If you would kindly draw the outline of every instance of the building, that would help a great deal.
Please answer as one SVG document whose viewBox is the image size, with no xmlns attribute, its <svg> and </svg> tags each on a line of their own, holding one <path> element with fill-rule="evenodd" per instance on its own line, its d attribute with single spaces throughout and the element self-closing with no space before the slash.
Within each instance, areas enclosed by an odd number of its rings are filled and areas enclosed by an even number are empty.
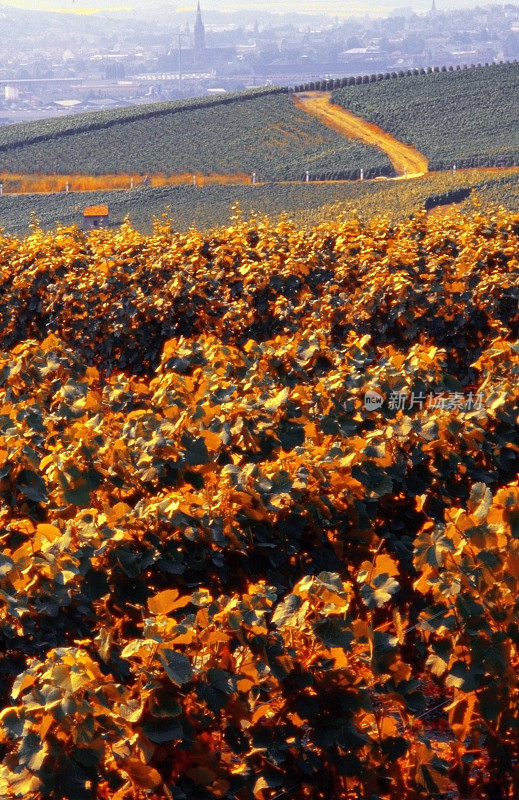
<svg viewBox="0 0 519 800">
<path fill-rule="evenodd" d="M 193 34 L 191 34 L 188 27 L 185 33 L 178 36 L 178 42 L 173 42 L 165 59 L 160 59 L 160 68 L 166 70 L 180 70 L 185 73 L 193 72 L 210 72 L 226 65 L 236 58 L 237 51 L 235 46 L 208 46 L 206 40 L 206 31 L 202 16 L 200 2 L 198 2 Z M 185 48 L 184 44 L 186 37 L 189 42 L 189 47 Z"/>
<path fill-rule="evenodd" d="M 194 29 L 194 59 L 195 65 L 202 64 L 204 63 L 206 57 L 205 28 L 202 18 L 201 11 L 200 2 L 198 2 L 196 19 Z"/>
<path fill-rule="evenodd" d="M 83 213 L 83 228 L 86 230 L 100 229 L 101 228 L 107 227 L 109 218 L 109 210 L 107 206 L 103 205 L 97 206 L 89 206 L 84 208 Z"/>
</svg>

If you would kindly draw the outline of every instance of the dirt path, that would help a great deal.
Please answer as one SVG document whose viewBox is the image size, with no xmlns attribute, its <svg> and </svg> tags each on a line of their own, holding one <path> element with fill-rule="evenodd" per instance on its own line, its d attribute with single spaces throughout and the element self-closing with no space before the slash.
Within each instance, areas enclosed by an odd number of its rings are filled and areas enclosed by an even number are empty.
<svg viewBox="0 0 519 800">
<path fill-rule="evenodd" d="M 323 123 L 349 138 L 358 139 L 366 144 L 378 147 L 386 153 L 399 176 L 409 178 L 420 176 L 428 172 L 428 161 L 426 157 L 414 148 L 404 144 L 377 126 L 358 117 L 349 111 L 331 103 L 331 92 L 307 92 L 295 96 L 294 101 L 297 107 L 315 116 Z"/>
</svg>

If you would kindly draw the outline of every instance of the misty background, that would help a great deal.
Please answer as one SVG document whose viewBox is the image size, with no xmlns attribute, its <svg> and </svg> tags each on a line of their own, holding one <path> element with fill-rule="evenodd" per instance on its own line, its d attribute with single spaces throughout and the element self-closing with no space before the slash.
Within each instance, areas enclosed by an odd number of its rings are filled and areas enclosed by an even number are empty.
<svg viewBox="0 0 519 800">
<path fill-rule="evenodd" d="M 195 2 L 174 3 L 163 0 L 16 0 L 0 4 L 0 38 L 3 57 L 0 61 L 0 125 L 102 109 L 230 92 L 271 85 L 292 87 L 308 82 L 439 67 L 456 69 L 466 65 L 519 59 L 519 4 L 492 2 L 476 5 L 469 0 L 419 0 L 411 5 L 392 0 L 343 2 L 307 0 L 202 0 L 199 14 Z"/>
<path fill-rule="evenodd" d="M 335 16 L 346 17 L 354 15 L 362 15 L 377 16 L 387 14 L 396 9 L 405 9 L 412 12 L 419 13 L 429 10 L 431 3 L 427 0 L 416 0 L 412 4 L 395 0 L 379 0 L 375 3 L 364 0 L 353 2 L 345 2 L 341 0 L 296 0 L 208 0 L 202 4 L 206 13 L 214 11 L 223 12 L 285 13 L 301 13 L 319 16 Z M 177 3 L 160 0 L 132 0 L 128 2 L 116 0 L 15 0 L 1 5 L 29 10 L 58 11 L 75 13 L 90 12 L 94 11 L 102 15 L 115 12 L 123 15 L 144 14 L 149 20 L 150 14 L 164 15 L 192 13 L 196 10 L 196 2 Z M 437 0 L 437 10 L 450 10 L 454 8 L 472 8 L 479 5 L 472 0 Z M 499 0 L 489 0 L 481 5 L 503 6 Z"/>
</svg>

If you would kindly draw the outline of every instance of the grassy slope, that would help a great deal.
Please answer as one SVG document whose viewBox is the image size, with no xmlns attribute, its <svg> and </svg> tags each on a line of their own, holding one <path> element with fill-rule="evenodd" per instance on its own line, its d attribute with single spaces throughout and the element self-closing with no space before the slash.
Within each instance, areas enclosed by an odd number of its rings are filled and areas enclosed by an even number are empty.
<svg viewBox="0 0 519 800">
<path fill-rule="evenodd" d="M 506 163 L 519 163 L 519 104 L 517 90 L 519 82 L 519 63 L 513 63 L 458 71 L 400 77 L 390 80 L 338 89 L 333 92 L 333 101 L 376 124 L 407 144 L 415 146 L 429 158 L 431 169 L 448 168 L 455 162 L 460 166 L 492 166 L 501 160 Z"/>
<path fill-rule="evenodd" d="M 186 230 L 193 225 L 204 229 L 227 224 L 234 205 L 237 201 L 246 215 L 256 212 L 275 216 L 285 212 L 306 224 L 337 217 L 337 203 L 344 208 L 355 208 L 363 219 L 367 220 L 378 214 L 387 216 L 394 221 L 410 215 L 432 195 L 437 195 L 465 186 L 476 189 L 477 194 L 486 205 L 503 205 L 512 210 L 519 210 L 519 173 L 492 174 L 475 170 L 468 173 L 429 175 L 419 180 L 371 183 L 244 186 L 211 186 L 200 188 L 185 186 L 102 193 L 61 194 L 44 196 L 3 196 L 0 200 L 0 224 L 9 234 L 25 234 L 34 211 L 44 229 L 53 228 L 58 221 L 67 225 L 81 222 L 81 209 L 86 205 L 106 201 L 110 207 L 112 224 L 118 225 L 128 213 L 133 224 L 142 231 L 150 231 L 154 217 L 167 212 L 177 230 Z M 472 206 L 469 199 L 464 207 Z"/>
<path fill-rule="evenodd" d="M 0 131 L 0 171 L 30 173 L 82 173 L 93 174 L 129 172 L 154 173 L 216 172 L 221 174 L 256 171 L 260 177 L 270 179 L 301 178 L 307 168 L 314 174 L 340 170 L 376 170 L 378 174 L 391 168 L 389 161 L 378 149 L 348 140 L 296 108 L 288 94 L 272 92 L 263 96 L 238 95 L 230 102 L 202 101 L 205 107 L 197 107 L 201 101 L 181 104 L 174 103 L 81 116 L 76 119 L 13 126 Z"/>
</svg>

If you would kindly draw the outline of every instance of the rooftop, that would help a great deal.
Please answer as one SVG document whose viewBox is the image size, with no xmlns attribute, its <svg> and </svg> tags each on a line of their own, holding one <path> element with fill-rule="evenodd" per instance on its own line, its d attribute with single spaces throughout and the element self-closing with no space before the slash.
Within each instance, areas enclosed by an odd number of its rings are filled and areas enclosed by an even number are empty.
<svg viewBox="0 0 519 800">
<path fill-rule="evenodd" d="M 101 205 L 97 206 L 90 206 L 86 207 L 83 211 L 83 217 L 104 216 L 108 216 L 109 211 L 107 205 Z"/>
</svg>

